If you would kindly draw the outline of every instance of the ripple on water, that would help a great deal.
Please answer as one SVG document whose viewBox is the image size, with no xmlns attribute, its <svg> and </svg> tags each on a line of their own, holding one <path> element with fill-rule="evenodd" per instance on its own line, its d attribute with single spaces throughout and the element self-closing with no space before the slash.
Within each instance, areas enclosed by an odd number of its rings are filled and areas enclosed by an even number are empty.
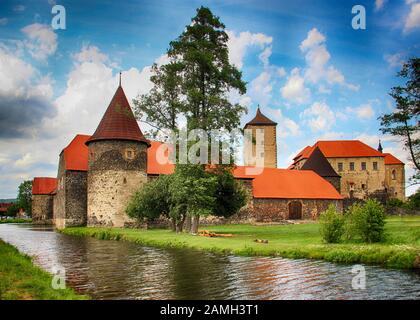
<svg viewBox="0 0 420 320">
<path fill-rule="evenodd" d="M 351 286 L 352 280 L 351 266 L 334 264 L 322 261 L 301 259 L 293 260 L 279 258 L 223 256 L 194 250 L 162 249 L 143 247 L 134 243 L 98 240 L 93 238 L 73 237 L 54 232 L 51 228 L 39 226 L 0 224 L 0 237 L 15 246 L 21 251 L 34 257 L 35 263 L 49 271 L 58 266 L 65 267 L 67 283 L 81 293 L 86 293 L 97 299 L 420 299 L 420 275 L 409 271 L 389 270 L 372 266 L 366 266 L 366 290 L 353 290 Z"/>
</svg>

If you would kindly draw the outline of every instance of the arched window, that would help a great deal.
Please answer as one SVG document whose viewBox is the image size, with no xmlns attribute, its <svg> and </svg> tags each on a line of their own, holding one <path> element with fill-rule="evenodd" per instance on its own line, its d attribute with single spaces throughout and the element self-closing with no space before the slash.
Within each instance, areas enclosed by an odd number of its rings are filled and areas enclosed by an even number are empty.
<svg viewBox="0 0 420 320">
<path fill-rule="evenodd" d="M 392 170 L 392 180 L 396 180 L 396 171 L 394 170 Z"/>
</svg>

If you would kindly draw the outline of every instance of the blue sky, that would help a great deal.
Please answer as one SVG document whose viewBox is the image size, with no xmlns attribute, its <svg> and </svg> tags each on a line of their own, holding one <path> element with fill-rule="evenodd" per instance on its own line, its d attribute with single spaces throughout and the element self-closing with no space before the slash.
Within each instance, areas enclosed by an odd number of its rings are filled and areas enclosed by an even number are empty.
<svg viewBox="0 0 420 320">
<path fill-rule="evenodd" d="M 149 68 L 153 62 L 163 63 L 169 42 L 179 35 L 201 5 L 208 6 L 224 23 L 231 39 L 229 44 L 231 61 L 240 68 L 247 83 L 247 94 L 243 97 L 233 94 L 231 98 L 248 106 L 250 113 L 242 118 L 242 124 L 252 118 L 258 103 L 266 115 L 278 122 L 279 166 L 286 167 L 296 152 L 319 139 L 360 139 L 375 148 L 380 137 L 385 148 L 407 163 L 408 155 L 399 141 L 379 133 L 378 116 L 394 107 L 392 99 L 387 94 L 391 87 L 400 82 L 395 76 L 405 58 L 420 54 L 420 3 L 414 0 L 331 1 L 104 1 L 2 1 L 0 6 L 0 117 L 0 173 L 0 198 L 14 197 L 19 183 L 34 176 L 55 176 L 59 153 L 76 133 L 92 134 L 116 88 L 118 71 L 123 70 L 123 85 L 130 99 L 150 89 Z M 51 9 L 54 4 L 64 5 L 66 12 L 66 30 L 51 30 Z M 366 30 L 354 30 L 351 25 L 352 15 L 351 10 L 354 4 L 362 4 L 366 10 Z M 407 166 L 408 176 L 412 170 Z"/>
</svg>

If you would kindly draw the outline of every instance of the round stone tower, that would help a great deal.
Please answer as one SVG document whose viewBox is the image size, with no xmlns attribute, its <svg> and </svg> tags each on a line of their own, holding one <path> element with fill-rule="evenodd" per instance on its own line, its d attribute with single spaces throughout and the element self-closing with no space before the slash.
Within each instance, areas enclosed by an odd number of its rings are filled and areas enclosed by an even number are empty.
<svg viewBox="0 0 420 320">
<path fill-rule="evenodd" d="M 124 92 L 120 84 L 95 132 L 86 142 L 88 149 L 87 200 L 87 226 L 108 226 L 121 227 L 131 220 L 124 211 L 130 198 L 147 180 L 147 149 L 151 144 L 143 135 L 134 116 Z"/>
<path fill-rule="evenodd" d="M 252 130 L 252 143 L 246 146 L 249 148 L 252 148 L 252 150 L 244 150 L 245 154 L 251 155 L 253 156 L 249 158 L 245 157 L 244 162 L 245 166 L 256 166 L 256 140 L 257 135 L 256 130 L 262 130 L 264 138 L 264 149 L 263 153 L 259 156 L 264 158 L 264 167 L 273 168 L 277 168 L 277 150 L 276 129 L 277 123 L 271 120 L 261 113 L 259 106 L 255 117 L 249 122 L 245 125 L 244 129 L 248 129 Z"/>
</svg>

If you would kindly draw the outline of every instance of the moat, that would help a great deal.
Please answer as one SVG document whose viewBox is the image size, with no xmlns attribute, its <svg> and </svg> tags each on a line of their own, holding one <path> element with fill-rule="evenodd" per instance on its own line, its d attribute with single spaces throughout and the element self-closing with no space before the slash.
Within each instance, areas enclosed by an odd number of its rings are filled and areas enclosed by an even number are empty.
<svg viewBox="0 0 420 320">
<path fill-rule="evenodd" d="M 305 259 L 295 260 L 276 258 L 223 256 L 199 251 L 182 249 L 158 249 L 121 241 L 108 241 L 91 238 L 73 237 L 54 232 L 52 228 L 23 224 L 0 225 L 0 238 L 15 246 L 22 252 L 34 257 L 34 263 L 51 272 L 54 268 L 61 267 L 65 268 L 67 285 L 96 299 L 420 299 L 420 274 L 410 271 L 390 270 L 372 266 L 365 266 L 366 274 L 366 290 L 352 290 L 352 266 Z"/>
</svg>

